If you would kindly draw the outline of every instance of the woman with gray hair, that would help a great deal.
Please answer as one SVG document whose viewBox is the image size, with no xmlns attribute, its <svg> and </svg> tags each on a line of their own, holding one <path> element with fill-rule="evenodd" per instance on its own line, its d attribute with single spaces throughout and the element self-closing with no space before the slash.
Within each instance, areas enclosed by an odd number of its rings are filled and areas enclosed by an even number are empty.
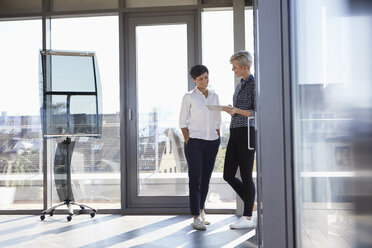
<svg viewBox="0 0 372 248">
<path fill-rule="evenodd" d="M 223 177 L 237 193 L 244 202 L 244 209 L 243 216 L 234 223 L 229 226 L 233 229 L 240 229 L 254 227 L 255 223 L 252 217 L 252 213 L 255 197 L 255 187 L 252 176 L 252 172 L 253 168 L 255 151 L 255 122 L 253 118 L 248 124 L 248 117 L 255 117 L 255 81 L 253 75 L 249 72 L 253 62 L 252 55 L 246 51 L 239 51 L 231 56 L 230 61 L 232 65 L 232 69 L 237 77 L 241 78 L 241 82 L 237 86 L 233 98 L 233 106 L 224 107 L 223 110 L 231 115 L 230 131 L 230 135 L 225 156 L 224 171 Z M 248 149 L 248 132 L 250 132 L 250 143 L 253 150 Z M 240 168 L 241 180 L 236 177 L 237 169 Z"/>
</svg>

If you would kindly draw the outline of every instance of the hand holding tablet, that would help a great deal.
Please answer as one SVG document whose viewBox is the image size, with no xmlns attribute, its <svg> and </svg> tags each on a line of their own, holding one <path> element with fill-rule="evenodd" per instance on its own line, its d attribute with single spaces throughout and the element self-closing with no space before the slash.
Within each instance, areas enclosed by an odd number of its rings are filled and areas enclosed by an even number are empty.
<svg viewBox="0 0 372 248">
<path fill-rule="evenodd" d="M 217 105 L 207 105 L 208 109 L 214 111 L 223 111 L 223 108 L 226 107 L 227 107 L 227 108 L 231 106 Z"/>
</svg>

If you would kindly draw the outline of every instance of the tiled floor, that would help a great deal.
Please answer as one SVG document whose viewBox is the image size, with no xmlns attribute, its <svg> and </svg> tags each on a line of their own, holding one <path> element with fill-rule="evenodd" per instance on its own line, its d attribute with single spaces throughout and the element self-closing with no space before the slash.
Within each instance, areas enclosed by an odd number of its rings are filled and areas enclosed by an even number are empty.
<svg viewBox="0 0 372 248">
<path fill-rule="evenodd" d="M 192 217 L 184 215 L 103 215 L 97 214 L 93 219 L 87 214 L 83 215 L 74 215 L 71 222 L 67 222 L 66 215 L 62 215 L 46 216 L 45 220 L 41 221 L 39 215 L 0 215 L 0 247 L 54 248 L 61 247 L 79 247 L 83 248 L 98 247 L 150 247 L 148 248 L 167 247 L 171 248 L 180 247 L 257 247 L 256 229 L 231 230 L 228 225 L 235 221 L 238 217 L 234 215 L 208 215 L 212 224 L 208 226 L 206 231 L 197 231 L 192 228 Z"/>
</svg>

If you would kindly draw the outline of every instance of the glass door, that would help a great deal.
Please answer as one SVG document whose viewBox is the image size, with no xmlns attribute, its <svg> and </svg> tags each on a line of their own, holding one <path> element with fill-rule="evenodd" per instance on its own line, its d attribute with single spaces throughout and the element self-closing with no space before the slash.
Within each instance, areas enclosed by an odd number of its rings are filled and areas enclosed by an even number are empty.
<svg viewBox="0 0 372 248">
<path fill-rule="evenodd" d="M 296 233 L 297 247 L 372 247 L 371 231 L 372 227 L 372 176 L 371 169 L 372 153 L 372 61 L 371 57 L 372 29 L 372 3 L 368 1 L 315 1 L 311 3 L 299 1 L 291 1 L 292 7 L 291 40 L 293 47 L 291 57 L 293 71 L 292 78 L 292 89 L 294 136 L 295 167 L 296 207 Z"/>
<path fill-rule="evenodd" d="M 140 205 L 145 206 L 187 207 L 188 183 L 187 165 L 183 150 L 183 137 L 178 122 L 180 107 L 183 95 L 189 90 L 190 82 L 187 69 L 194 63 L 193 31 L 194 15 L 182 15 L 180 16 L 134 17 L 129 19 L 129 94 L 136 100 L 128 104 L 129 137 L 129 163 L 127 164 L 129 173 L 129 207 Z"/>
</svg>

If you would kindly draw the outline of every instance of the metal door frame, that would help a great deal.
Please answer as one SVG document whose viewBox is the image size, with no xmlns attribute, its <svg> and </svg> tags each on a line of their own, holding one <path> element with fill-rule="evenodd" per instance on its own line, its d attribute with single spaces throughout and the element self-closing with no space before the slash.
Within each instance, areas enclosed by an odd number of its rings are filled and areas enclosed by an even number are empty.
<svg viewBox="0 0 372 248">
<path fill-rule="evenodd" d="M 126 138 L 125 142 L 126 150 L 128 155 L 125 160 L 127 176 L 126 177 L 126 201 L 125 205 L 126 212 L 157 213 L 188 213 L 188 196 L 138 196 L 137 159 L 137 104 L 137 100 L 136 63 L 136 37 L 135 30 L 136 26 L 141 25 L 170 24 L 187 24 L 187 32 L 188 68 L 196 62 L 196 47 L 197 47 L 195 35 L 196 19 L 197 11 L 186 11 L 188 12 L 173 13 L 169 14 L 163 13 L 130 14 L 126 16 L 125 20 L 127 37 L 127 51 L 126 62 L 128 69 L 126 86 L 126 109 L 122 112 L 126 114 L 125 119 L 126 127 Z M 188 84 L 192 83 L 190 78 Z"/>
</svg>

